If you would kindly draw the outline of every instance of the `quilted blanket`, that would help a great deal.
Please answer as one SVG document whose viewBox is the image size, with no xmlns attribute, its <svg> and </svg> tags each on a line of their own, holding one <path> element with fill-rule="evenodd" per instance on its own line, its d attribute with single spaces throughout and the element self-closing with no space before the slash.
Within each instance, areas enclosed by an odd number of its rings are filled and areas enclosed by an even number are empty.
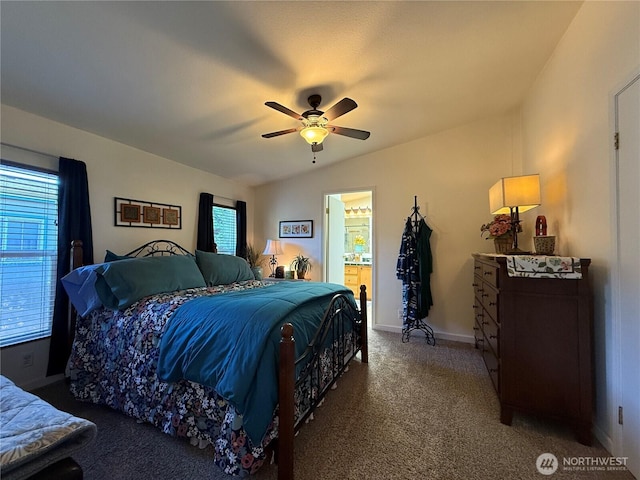
<svg viewBox="0 0 640 480">
<path fill-rule="evenodd" d="M 243 416 L 243 425 L 253 444 L 259 444 L 266 433 L 278 402 L 278 349 L 281 336 L 279 327 L 285 322 L 293 323 L 296 341 L 296 355 L 300 356 L 312 339 L 333 296 L 339 293 L 351 295 L 351 291 L 342 285 L 316 282 L 282 282 L 268 288 L 235 291 L 224 294 L 196 298 L 180 306 L 169 321 L 161 342 L 158 363 L 158 377 L 167 383 L 185 379 L 212 387 Z"/>
<path fill-rule="evenodd" d="M 4 480 L 18 480 L 27 478 L 48 466 L 70 455 L 93 440 L 98 430 L 94 423 L 59 410 L 38 397 L 19 388 L 9 379 L 0 374 L 0 458 L 0 477 Z"/>
</svg>

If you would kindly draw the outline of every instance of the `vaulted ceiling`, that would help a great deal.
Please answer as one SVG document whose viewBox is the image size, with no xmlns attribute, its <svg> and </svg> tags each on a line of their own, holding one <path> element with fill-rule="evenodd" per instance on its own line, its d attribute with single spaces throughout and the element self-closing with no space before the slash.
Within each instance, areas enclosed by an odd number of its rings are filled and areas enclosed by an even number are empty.
<svg viewBox="0 0 640 480">
<path fill-rule="evenodd" d="M 464 123 L 505 112 L 519 105 L 583 2 L 544 1 L 288 2 L 273 1 L 157 2 L 1 2 L 1 102 L 248 185 L 257 185 L 409 141 Z M 337 125 L 371 131 L 371 137 L 364 141 L 330 133 L 314 165 L 311 147 L 296 133 L 264 140 L 261 134 L 300 126 L 295 119 L 265 106 L 266 101 L 275 101 L 299 113 L 309 108 L 307 97 L 314 92 L 322 95 L 321 111 L 348 96 L 360 106 L 333 122 Z"/>
</svg>

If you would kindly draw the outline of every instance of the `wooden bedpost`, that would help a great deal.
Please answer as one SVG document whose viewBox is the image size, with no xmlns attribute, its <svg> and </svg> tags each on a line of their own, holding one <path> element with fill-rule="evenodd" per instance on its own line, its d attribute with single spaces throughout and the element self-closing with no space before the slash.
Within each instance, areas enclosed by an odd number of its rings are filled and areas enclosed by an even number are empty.
<svg viewBox="0 0 640 480">
<path fill-rule="evenodd" d="M 293 325 L 285 322 L 281 329 L 279 383 L 279 417 L 278 440 L 278 480 L 293 480 L 294 452 L 294 434 L 295 402 L 294 398 L 295 380 L 295 341 L 293 337 Z"/>
<path fill-rule="evenodd" d="M 360 296 L 361 326 L 361 337 L 362 341 L 361 350 L 361 359 L 362 363 L 368 363 L 368 333 L 367 310 L 367 305 L 366 286 L 361 284 L 360 291 Z"/>
<path fill-rule="evenodd" d="M 80 240 L 73 240 L 71 243 L 71 271 L 83 265 L 83 242 Z"/>
<path fill-rule="evenodd" d="M 70 270 L 73 270 L 82 266 L 83 266 L 83 242 L 80 240 L 74 240 L 71 242 L 70 259 Z M 71 349 L 75 334 L 77 312 L 69 300 L 68 316 L 67 320 L 68 330 L 68 344 Z"/>
</svg>

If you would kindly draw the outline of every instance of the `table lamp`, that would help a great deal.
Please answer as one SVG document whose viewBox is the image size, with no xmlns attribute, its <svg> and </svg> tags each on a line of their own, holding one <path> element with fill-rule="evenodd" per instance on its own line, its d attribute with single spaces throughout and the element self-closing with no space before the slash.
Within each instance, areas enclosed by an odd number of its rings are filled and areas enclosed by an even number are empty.
<svg viewBox="0 0 640 480">
<path fill-rule="evenodd" d="M 269 263 L 271 271 L 270 277 L 275 277 L 275 270 L 277 265 L 277 261 L 276 256 L 284 253 L 283 252 L 280 241 L 278 240 L 268 239 L 264 250 L 263 255 L 271 256 Z"/>
<path fill-rule="evenodd" d="M 520 224 L 519 213 L 527 211 L 540 205 L 540 189 L 539 174 L 516 176 L 502 178 L 491 187 L 489 191 L 490 212 L 495 215 L 502 214 L 510 214 L 513 233 L 513 250 L 507 253 L 517 254 L 524 252 L 518 248 L 517 232 Z"/>
</svg>

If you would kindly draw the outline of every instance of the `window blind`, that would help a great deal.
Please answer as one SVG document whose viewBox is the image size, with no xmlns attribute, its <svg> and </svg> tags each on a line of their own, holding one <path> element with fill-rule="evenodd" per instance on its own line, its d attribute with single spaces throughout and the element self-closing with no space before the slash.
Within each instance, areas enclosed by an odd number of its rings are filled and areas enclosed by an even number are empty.
<svg viewBox="0 0 640 480">
<path fill-rule="evenodd" d="M 214 205 L 213 210 L 213 219 L 214 239 L 217 246 L 218 253 L 236 255 L 236 239 L 237 233 L 236 212 L 235 208 Z"/>
<path fill-rule="evenodd" d="M 55 296 L 57 259 L 58 176 L 54 173 L 45 172 L 12 165 L 0 164 L 0 347 L 50 336 Z"/>
</svg>

